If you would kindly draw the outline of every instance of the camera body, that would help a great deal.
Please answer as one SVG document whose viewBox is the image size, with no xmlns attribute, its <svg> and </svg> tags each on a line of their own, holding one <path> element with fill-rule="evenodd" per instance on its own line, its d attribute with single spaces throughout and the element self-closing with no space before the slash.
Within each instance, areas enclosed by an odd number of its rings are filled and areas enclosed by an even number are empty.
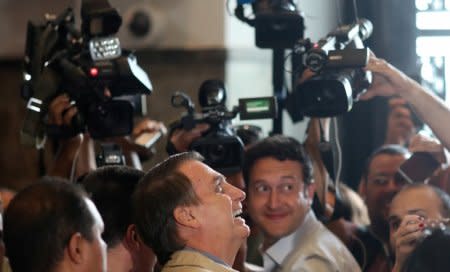
<svg viewBox="0 0 450 272">
<path fill-rule="evenodd" d="M 353 24 L 341 26 L 314 45 L 307 45 L 308 49 L 304 55 L 304 65 L 317 74 L 311 78 L 296 85 L 294 90 L 290 96 L 287 107 L 294 120 L 304 115 L 315 117 L 327 117 L 339 115 L 350 111 L 354 102 L 370 85 L 372 80 L 372 73 L 363 69 L 368 63 L 370 53 L 369 49 L 364 47 L 363 40 L 370 36 L 372 29 L 370 21 L 361 18 L 359 21 Z"/>
<path fill-rule="evenodd" d="M 81 32 L 76 29 L 73 11 L 70 7 L 57 17 L 48 17 L 44 24 L 28 23 L 25 60 L 25 79 L 22 91 L 22 97 L 28 101 L 26 115 L 21 133 L 22 143 L 29 145 L 35 145 L 36 141 L 47 134 L 57 137 L 69 137 L 87 130 L 93 138 L 101 138 L 113 136 L 127 135 L 132 131 L 134 109 L 131 97 L 151 94 L 152 86 L 147 74 L 137 63 L 136 57 L 130 52 L 121 48 L 119 39 L 115 36 L 122 22 L 121 18 L 115 9 L 111 8 L 107 0 L 83 1 L 81 11 L 82 19 Z M 68 127 L 47 127 L 44 120 L 48 110 L 48 106 L 53 99 L 63 93 L 67 93 L 73 103 L 78 109 L 78 114 L 72 121 L 72 125 Z"/>
<path fill-rule="evenodd" d="M 304 28 L 304 20 L 296 6 L 293 0 L 238 0 L 235 14 L 238 19 L 247 23 L 255 28 L 255 43 L 258 48 L 272 48 L 276 49 L 291 48 L 297 43 L 299 39 L 303 38 Z M 244 4 L 251 4 L 254 16 L 253 20 L 244 15 Z"/>
<path fill-rule="evenodd" d="M 184 107 L 187 111 L 178 122 L 171 127 L 172 130 L 178 128 L 189 130 L 193 129 L 198 123 L 207 123 L 210 127 L 202 136 L 191 143 L 189 149 L 199 152 L 205 159 L 205 163 L 214 169 L 224 174 L 230 174 L 240 171 L 243 160 L 244 149 L 244 145 L 242 141 L 231 126 L 231 120 L 240 115 L 241 120 L 245 120 L 269 118 L 275 118 L 277 111 L 277 105 L 275 97 L 266 97 L 239 99 L 239 106 L 235 106 L 230 112 L 225 106 L 226 94 L 225 88 L 223 82 L 219 80 L 206 80 L 201 86 L 199 90 L 199 100 L 202 107 L 202 113 L 195 113 L 195 108 L 190 97 L 181 92 L 175 92 L 172 98 L 172 105 L 175 107 Z"/>
<path fill-rule="evenodd" d="M 121 149 L 120 146 L 114 143 L 104 143 L 100 144 L 100 151 L 98 155 L 97 153 L 96 160 L 96 166 L 98 167 L 118 165 L 126 165 L 126 161 Z"/>
</svg>

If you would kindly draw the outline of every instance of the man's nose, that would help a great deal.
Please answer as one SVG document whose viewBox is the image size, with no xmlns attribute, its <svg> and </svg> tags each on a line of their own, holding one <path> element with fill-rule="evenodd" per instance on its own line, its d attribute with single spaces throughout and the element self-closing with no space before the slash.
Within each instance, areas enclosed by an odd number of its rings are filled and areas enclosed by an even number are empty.
<svg viewBox="0 0 450 272">
<path fill-rule="evenodd" d="M 240 189 L 230 184 L 229 183 L 230 189 L 230 194 L 229 194 L 233 201 L 237 201 L 241 202 L 245 200 L 246 196 L 246 193 Z"/>
<path fill-rule="evenodd" d="M 387 191 L 394 192 L 398 192 L 401 188 L 403 185 L 402 183 L 395 181 L 397 180 L 393 177 L 391 178 L 390 178 L 386 188 Z"/>
<path fill-rule="evenodd" d="M 270 193 L 268 201 L 268 203 L 267 203 L 269 208 L 274 209 L 278 207 L 279 205 L 279 198 L 278 194 L 276 190 L 272 190 Z"/>
</svg>

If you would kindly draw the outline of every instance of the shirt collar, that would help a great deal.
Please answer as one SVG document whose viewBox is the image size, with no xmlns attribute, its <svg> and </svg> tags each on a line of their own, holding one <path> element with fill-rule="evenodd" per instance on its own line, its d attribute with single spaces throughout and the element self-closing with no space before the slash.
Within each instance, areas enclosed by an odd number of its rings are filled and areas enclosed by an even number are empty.
<svg viewBox="0 0 450 272">
<path fill-rule="evenodd" d="M 273 262 L 277 266 L 281 266 L 281 265 L 288 254 L 294 250 L 301 238 L 307 236 L 310 232 L 314 231 L 317 220 L 313 212 L 310 210 L 306 215 L 301 225 L 292 233 L 280 239 L 263 253 L 264 255 L 264 267 L 266 267 L 266 262 Z"/>
<path fill-rule="evenodd" d="M 224 261 L 217 257 L 207 252 L 200 250 L 196 249 L 186 246 L 184 249 L 184 250 L 191 251 L 199 253 L 213 261 L 219 264 L 223 265 L 227 267 L 230 267 L 230 265 L 224 262 Z"/>
</svg>

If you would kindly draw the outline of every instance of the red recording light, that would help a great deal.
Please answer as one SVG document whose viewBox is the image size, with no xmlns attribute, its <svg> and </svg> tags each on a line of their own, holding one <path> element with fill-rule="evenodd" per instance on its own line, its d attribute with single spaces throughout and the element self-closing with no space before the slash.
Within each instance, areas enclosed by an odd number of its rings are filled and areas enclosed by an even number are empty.
<svg viewBox="0 0 450 272">
<path fill-rule="evenodd" d="M 314 48 L 318 48 L 319 46 L 318 42 L 317 44 L 316 42 L 313 46 Z"/>
<path fill-rule="evenodd" d="M 99 72 L 99 71 L 96 67 L 92 67 L 89 72 L 91 73 L 89 74 L 93 77 L 94 77 L 98 76 Z"/>
</svg>

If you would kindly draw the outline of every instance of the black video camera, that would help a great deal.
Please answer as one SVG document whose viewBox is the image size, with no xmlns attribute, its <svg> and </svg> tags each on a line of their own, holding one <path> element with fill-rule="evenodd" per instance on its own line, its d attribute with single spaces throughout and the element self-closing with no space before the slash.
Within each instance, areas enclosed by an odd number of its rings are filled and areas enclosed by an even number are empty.
<svg viewBox="0 0 450 272">
<path fill-rule="evenodd" d="M 304 21 L 294 1 L 292 0 L 237 0 L 238 5 L 235 10 L 235 14 L 238 19 L 249 24 L 255 28 L 255 42 L 257 47 L 264 48 L 293 48 L 296 43 L 303 37 L 304 29 Z M 254 18 L 250 18 L 244 14 L 244 4 L 251 4 L 254 16 Z"/>
<path fill-rule="evenodd" d="M 219 80 L 207 80 L 201 84 L 199 91 L 199 100 L 202 107 L 202 113 L 195 113 L 195 108 L 190 97 L 181 92 L 175 92 L 171 100 L 173 107 L 184 107 L 187 111 L 180 120 L 173 125 L 172 129 L 180 128 L 190 130 L 194 128 L 197 123 L 209 123 L 210 129 L 200 138 L 191 143 L 189 149 L 199 152 L 205 159 L 205 163 L 214 169 L 224 174 L 234 173 L 241 170 L 241 165 L 243 160 L 244 146 L 241 139 L 237 136 L 231 125 L 231 121 L 239 114 L 241 120 L 246 120 L 270 118 L 275 118 L 277 111 L 277 105 L 275 97 L 266 97 L 239 99 L 239 106 L 235 106 L 231 112 L 225 107 L 226 95 L 226 91 L 223 82 Z"/>
<path fill-rule="evenodd" d="M 303 115 L 315 117 L 327 117 L 339 115 L 350 111 L 354 102 L 370 85 L 372 81 L 372 73 L 363 69 L 367 65 L 369 58 L 370 50 L 363 45 L 363 41 L 371 35 L 372 31 L 372 26 L 371 22 L 365 19 L 360 19 L 356 23 L 339 27 L 315 44 L 306 44 L 307 51 L 304 55 L 304 65 L 317 74 L 310 79 L 297 85 L 294 90 L 287 99 L 287 108 L 291 116 L 294 121 L 299 120 Z M 305 43 L 300 45 L 305 48 Z"/>
<path fill-rule="evenodd" d="M 151 94 L 152 86 L 147 74 L 137 63 L 136 57 L 130 52 L 121 48 L 119 40 L 115 35 L 120 27 L 122 20 L 116 9 L 112 8 L 107 0 L 83 0 L 81 10 L 81 32 L 76 29 L 73 11 L 70 7 L 57 17 L 53 16 L 47 16 L 45 24 L 28 23 L 25 63 L 25 80 L 21 95 L 28 101 L 26 115 L 21 133 L 21 140 L 24 145 L 38 146 L 38 142 L 47 135 L 58 137 L 70 137 L 76 134 L 87 130 L 93 138 L 101 138 L 126 135 L 131 132 L 133 125 L 133 117 L 134 111 L 131 99 L 124 99 L 124 97 L 134 97 Z M 73 118 L 71 126 L 61 127 L 47 126 L 44 121 L 47 113 L 49 104 L 54 98 L 63 93 L 67 93 L 74 104 L 78 109 L 78 114 Z"/>
</svg>

